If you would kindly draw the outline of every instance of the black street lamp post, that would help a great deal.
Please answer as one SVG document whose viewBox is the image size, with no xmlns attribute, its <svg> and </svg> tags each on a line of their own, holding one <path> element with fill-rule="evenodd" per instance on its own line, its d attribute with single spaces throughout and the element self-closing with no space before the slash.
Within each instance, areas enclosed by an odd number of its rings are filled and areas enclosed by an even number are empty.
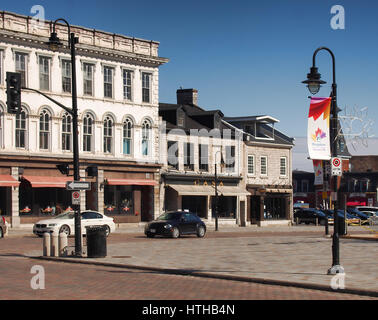
<svg viewBox="0 0 378 320">
<path fill-rule="evenodd" d="M 313 65 L 311 68 L 306 80 L 301 83 L 306 83 L 309 90 L 312 94 L 318 93 L 321 85 L 327 82 L 320 80 L 321 76 L 318 72 L 318 68 L 316 67 L 315 60 L 317 53 L 322 50 L 325 50 L 329 52 L 332 58 L 333 72 L 333 78 L 331 98 L 331 114 L 332 116 L 330 126 L 330 139 L 331 153 L 332 157 L 337 157 L 338 153 L 337 151 L 338 129 L 338 114 L 339 110 L 337 106 L 336 78 L 335 65 L 335 57 L 332 51 L 326 47 L 320 47 L 313 53 Z M 340 265 L 339 252 L 339 230 L 338 212 L 337 214 L 338 207 L 337 196 L 334 201 L 334 229 L 332 241 L 332 267 L 328 270 L 328 274 L 344 273 L 344 268 Z M 337 176 L 332 176 L 332 191 L 337 195 Z"/>
<path fill-rule="evenodd" d="M 70 32 L 70 24 L 64 19 L 60 18 L 54 21 L 53 27 L 53 31 L 50 36 L 48 44 L 51 50 L 56 51 L 62 44 L 55 31 L 55 26 L 58 21 L 63 21 L 67 25 L 68 29 L 68 46 L 71 51 L 71 65 L 72 81 L 71 79 L 72 87 L 72 109 L 63 108 L 72 115 L 73 137 L 73 161 L 74 181 L 80 181 L 79 162 L 79 156 L 78 133 L 78 117 L 77 98 L 76 79 L 75 44 L 78 43 L 78 39 L 75 34 Z M 75 256 L 82 256 L 81 228 L 80 205 L 74 205 L 73 208 L 75 212 L 75 217 L 74 221 L 75 227 Z"/>
</svg>

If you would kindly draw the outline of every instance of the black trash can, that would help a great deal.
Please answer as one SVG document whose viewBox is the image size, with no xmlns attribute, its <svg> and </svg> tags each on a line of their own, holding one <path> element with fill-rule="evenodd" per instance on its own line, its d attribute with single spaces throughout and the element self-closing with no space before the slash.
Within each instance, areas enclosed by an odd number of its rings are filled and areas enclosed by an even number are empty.
<svg viewBox="0 0 378 320">
<path fill-rule="evenodd" d="M 90 258 L 99 258 L 106 257 L 107 253 L 106 238 L 106 226 L 93 226 L 91 227 L 86 227 L 86 231 L 87 253 L 87 257 Z"/>
</svg>

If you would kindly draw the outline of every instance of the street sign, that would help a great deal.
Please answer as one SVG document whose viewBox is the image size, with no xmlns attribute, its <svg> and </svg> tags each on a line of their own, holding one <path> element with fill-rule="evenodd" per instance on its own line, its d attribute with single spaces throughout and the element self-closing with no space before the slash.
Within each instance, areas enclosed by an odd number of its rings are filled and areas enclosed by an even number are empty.
<svg viewBox="0 0 378 320">
<path fill-rule="evenodd" d="M 331 158 L 331 175 L 334 176 L 342 176 L 342 163 L 341 158 L 333 157 L 335 158 Z"/>
<path fill-rule="evenodd" d="M 80 192 L 78 191 L 73 191 L 72 194 L 72 205 L 80 205 Z"/>
<path fill-rule="evenodd" d="M 66 182 L 66 190 L 90 190 L 91 188 L 91 184 L 90 182 L 80 181 L 70 181 Z"/>
</svg>

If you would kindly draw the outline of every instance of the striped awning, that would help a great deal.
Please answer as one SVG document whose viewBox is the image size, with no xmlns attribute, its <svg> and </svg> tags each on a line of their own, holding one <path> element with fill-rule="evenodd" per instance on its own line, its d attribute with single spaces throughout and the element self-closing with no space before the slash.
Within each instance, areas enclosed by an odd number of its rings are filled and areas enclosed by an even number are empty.
<svg viewBox="0 0 378 320">
<path fill-rule="evenodd" d="M 15 178 L 10 175 L 0 175 L 0 187 L 18 187 L 20 183 L 20 182 L 15 179 Z"/>
<path fill-rule="evenodd" d="M 39 176 L 23 175 L 22 178 L 23 179 L 29 182 L 33 188 L 66 188 L 66 184 L 68 181 L 72 181 L 73 179 L 72 177 L 62 176 Z"/>
</svg>

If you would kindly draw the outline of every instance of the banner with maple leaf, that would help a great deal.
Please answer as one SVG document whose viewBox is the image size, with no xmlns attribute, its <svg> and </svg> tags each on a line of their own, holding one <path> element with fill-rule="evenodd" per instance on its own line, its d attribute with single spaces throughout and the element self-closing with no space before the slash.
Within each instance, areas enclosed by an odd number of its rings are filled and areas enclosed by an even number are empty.
<svg viewBox="0 0 378 320">
<path fill-rule="evenodd" d="M 330 113 L 331 101 L 331 97 L 326 98 L 312 98 L 310 103 L 310 107 L 308 119 L 308 129 L 307 136 L 308 148 L 310 159 L 319 160 L 330 160 L 331 156 L 330 147 L 329 129 Z"/>
</svg>

